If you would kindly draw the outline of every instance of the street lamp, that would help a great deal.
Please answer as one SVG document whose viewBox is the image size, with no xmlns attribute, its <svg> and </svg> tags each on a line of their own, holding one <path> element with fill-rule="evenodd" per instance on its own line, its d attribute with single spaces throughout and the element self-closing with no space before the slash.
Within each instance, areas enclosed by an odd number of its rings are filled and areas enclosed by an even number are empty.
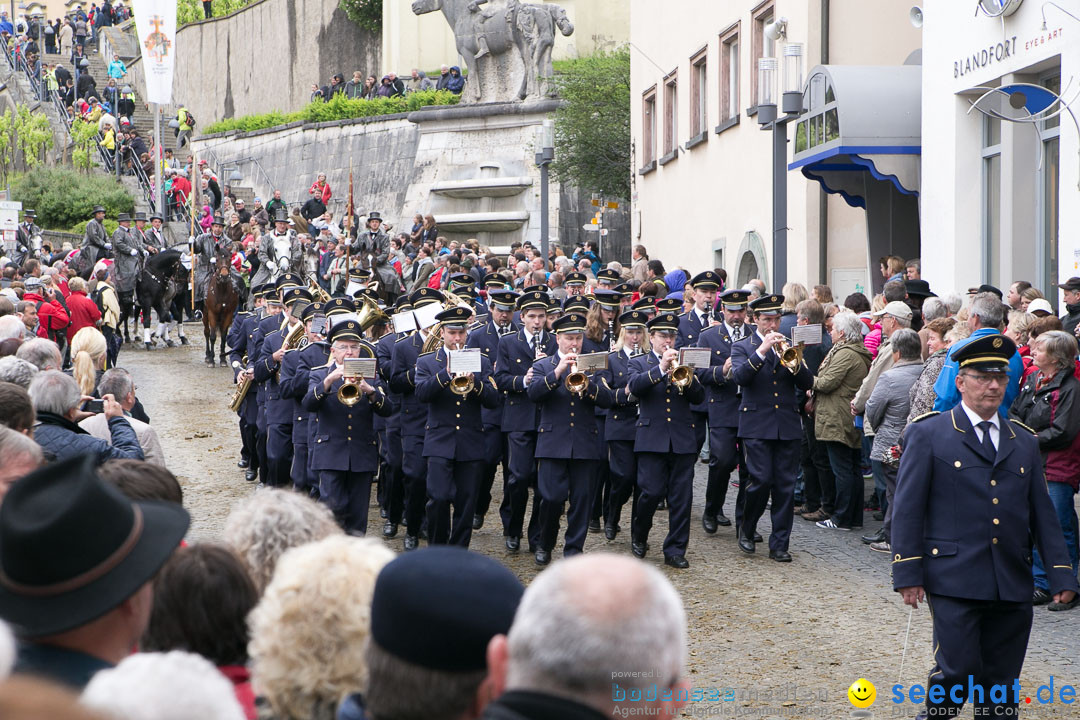
<svg viewBox="0 0 1080 720">
<path fill-rule="evenodd" d="M 549 165 L 554 159 L 554 124 L 552 119 L 544 119 L 537 131 L 537 151 L 535 155 L 535 161 L 540 170 L 541 192 L 540 226 L 541 242 L 541 253 L 546 268 L 549 259 Z"/>
<path fill-rule="evenodd" d="M 773 188 L 773 238 L 772 242 L 773 258 L 773 292 L 783 287 L 786 281 L 787 269 L 787 135 L 786 126 L 802 112 L 803 45 L 796 43 L 786 43 L 783 50 L 783 71 L 782 116 L 778 116 L 776 87 L 778 66 L 777 57 L 761 57 L 758 62 L 758 82 L 759 104 L 757 110 L 757 120 L 762 130 L 771 130 L 773 134 L 772 182 Z"/>
</svg>

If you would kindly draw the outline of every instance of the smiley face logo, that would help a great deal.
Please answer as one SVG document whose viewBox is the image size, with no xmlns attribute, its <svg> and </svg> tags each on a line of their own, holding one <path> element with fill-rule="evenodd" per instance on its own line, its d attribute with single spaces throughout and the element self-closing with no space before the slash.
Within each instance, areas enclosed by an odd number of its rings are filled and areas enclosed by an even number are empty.
<svg viewBox="0 0 1080 720">
<path fill-rule="evenodd" d="M 860 678 L 848 688 L 848 696 L 849 700 L 853 706 L 860 709 L 864 709 L 870 707 L 876 699 L 876 688 L 872 683 L 863 678 Z"/>
</svg>

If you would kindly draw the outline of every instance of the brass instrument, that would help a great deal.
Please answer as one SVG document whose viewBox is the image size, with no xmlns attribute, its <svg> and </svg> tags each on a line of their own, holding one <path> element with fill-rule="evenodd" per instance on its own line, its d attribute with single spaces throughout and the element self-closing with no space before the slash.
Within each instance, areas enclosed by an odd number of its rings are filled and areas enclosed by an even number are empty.
<svg viewBox="0 0 1080 720">
<path fill-rule="evenodd" d="M 362 332 L 365 332 L 374 325 L 382 323 L 388 323 L 390 320 L 389 316 L 379 308 L 377 303 L 371 298 L 365 295 L 362 295 L 356 299 L 361 306 L 357 312 L 358 320 Z"/>
<path fill-rule="evenodd" d="M 248 376 L 237 384 L 233 394 L 230 399 L 229 408 L 231 412 L 238 412 L 241 406 L 244 401 L 253 381 L 252 377 Z M 233 368 L 246 368 L 247 357 L 246 354 L 241 362 L 234 361 Z M 241 370 L 242 374 L 246 370 Z"/>
<path fill-rule="evenodd" d="M 441 331 L 442 323 L 437 323 L 430 328 L 428 337 L 425 341 L 421 350 L 421 354 L 432 352 L 442 347 Z M 446 295 L 446 300 L 443 304 L 444 309 L 450 309 L 454 307 L 464 307 L 473 312 L 472 306 L 456 295 L 450 293 Z"/>
<path fill-rule="evenodd" d="M 680 395 L 684 393 L 685 388 L 689 386 L 693 380 L 694 374 L 693 368 L 681 365 L 675 365 L 669 375 L 669 380 L 678 390 Z"/>
<path fill-rule="evenodd" d="M 636 342 L 632 345 L 631 352 L 631 357 L 636 357 L 643 353 L 640 347 L 640 343 Z"/>
<path fill-rule="evenodd" d="M 348 407 L 352 407 L 358 403 L 361 395 L 361 389 L 358 377 L 344 376 L 342 384 L 337 392 L 337 398 L 340 403 Z"/>
<path fill-rule="evenodd" d="M 778 343 L 773 346 L 774 351 L 780 359 L 782 365 L 793 374 L 797 373 L 803 361 L 803 352 L 804 344 L 800 343 L 794 347 L 785 340 Z"/>
<path fill-rule="evenodd" d="M 465 396 L 472 392 L 475 386 L 474 378 L 465 373 L 458 373 L 453 376 L 450 384 L 450 388 L 453 393 L 458 395 Z M 458 345 L 451 350 L 458 350 L 463 349 Z"/>
<path fill-rule="evenodd" d="M 589 386 L 589 378 L 585 373 L 578 370 L 575 355 L 575 360 L 572 364 L 570 370 L 564 382 L 566 388 L 571 394 L 575 394 L 581 397 Z"/>
<path fill-rule="evenodd" d="M 332 298 L 330 294 L 319 285 L 314 275 L 309 275 L 309 284 L 308 288 L 316 302 L 326 303 L 330 302 Z"/>
<path fill-rule="evenodd" d="M 310 343 L 306 334 L 305 327 L 303 322 L 299 322 L 296 326 L 290 329 L 285 336 L 282 347 L 286 352 L 303 349 Z M 275 373 L 275 381 L 280 383 L 280 367 Z"/>
</svg>

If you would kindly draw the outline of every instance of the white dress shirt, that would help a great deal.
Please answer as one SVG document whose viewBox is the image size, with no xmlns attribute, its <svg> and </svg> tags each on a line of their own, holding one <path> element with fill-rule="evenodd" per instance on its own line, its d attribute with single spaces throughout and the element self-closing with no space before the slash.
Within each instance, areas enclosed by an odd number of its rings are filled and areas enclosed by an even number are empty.
<svg viewBox="0 0 1080 720">
<path fill-rule="evenodd" d="M 961 402 L 961 406 L 972 425 L 975 433 L 980 443 L 983 443 L 983 431 L 978 425 L 985 420 L 968 407 L 965 403 Z M 992 418 L 988 419 L 991 423 L 990 436 L 992 442 L 995 448 L 999 448 L 1000 432 L 1000 417 L 996 411 Z"/>
</svg>

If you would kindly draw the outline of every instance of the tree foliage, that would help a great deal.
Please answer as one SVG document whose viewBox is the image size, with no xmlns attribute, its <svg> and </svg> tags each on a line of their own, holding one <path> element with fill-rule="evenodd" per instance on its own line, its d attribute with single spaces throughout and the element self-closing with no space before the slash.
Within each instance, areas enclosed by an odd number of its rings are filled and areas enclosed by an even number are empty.
<svg viewBox="0 0 1080 720">
<path fill-rule="evenodd" d="M 201 0 L 178 0 L 177 7 L 177 26 L 201 20 L 205 18 Z M 212 0 L 212 13 L 214 18 L 230 14 L 251 4 L 255 0 Z"/>
<path fill-rule="evenodd" d="M 382 14 L 383 0 L 340 0 L 339 4 L 349 18 L 359 26 L 373 33 L 380 33 L 382 28 Z"/>
<path fill-rule="evenodd" d="M 134 212 L 134 200 L 123 187 L 110 176 L 102 174 L 86 174 L 73 169 L 61 168 L 38 168 L 15 177 L 12 181 L 12 193 L 14 198 L 21 201 L 24 207 L 32 207 L 37 211 L 39 224 L 46 229 L 68 229 L 89 218 L 94 205 L 105 206 L 108 215 L 114 217 L 121 212 Z"/>
<path fill-rule="evenodd" d="M 558 94 L 565 104 L 556 112 L 555 121 L 556 159 L 552 166 L 553 175 L 557 180 L 571 183 L 586 191 L 600 193 L 609 198 L 628 200 L 630 193 L 631 160 L 630 101 L 630 51 L 624 48 L 610 53 L 601 53 L 560 63 L 561 72 L 554 79 Z"/>
<path fill-rule="evenodd" d="M 74 148 L 72 155 L 72 162 L 76 168 L 88 173 L 94 165 L 94 155 L 97 144 L 98 129 L 96 124 L 77 119 L 72 123 L 71 132 Z"/>
<path fill-rule="evenodd" d="M 44 163 L 46 152 L 54 147 L 51 126 L 48 119 L 43 113 L 33 113 L 26 105 L 20 105 L 14 113 L 8 108 L 0 118 L 0 179 L 6 180 L 15 172 L 36 167 Z"/>
<path fill-rule="evenodd" d="M 249 132 L 300 121 L 314 123 L 409 112 L 431 105 L 445 105 L 456 104 L 460 97 L 448 91 L 429 90 L 411 93 L 404 97 L 380 98 L 369 100 L 347 98 L 342 94 L 335 94 L 329 102 L 318 98 L 297 112 L 285 113 L 276 110 L 269 113 L 228 118 L 207 126 L 204 132 L 208 134 L 231 131 Z"/>
</svg>

